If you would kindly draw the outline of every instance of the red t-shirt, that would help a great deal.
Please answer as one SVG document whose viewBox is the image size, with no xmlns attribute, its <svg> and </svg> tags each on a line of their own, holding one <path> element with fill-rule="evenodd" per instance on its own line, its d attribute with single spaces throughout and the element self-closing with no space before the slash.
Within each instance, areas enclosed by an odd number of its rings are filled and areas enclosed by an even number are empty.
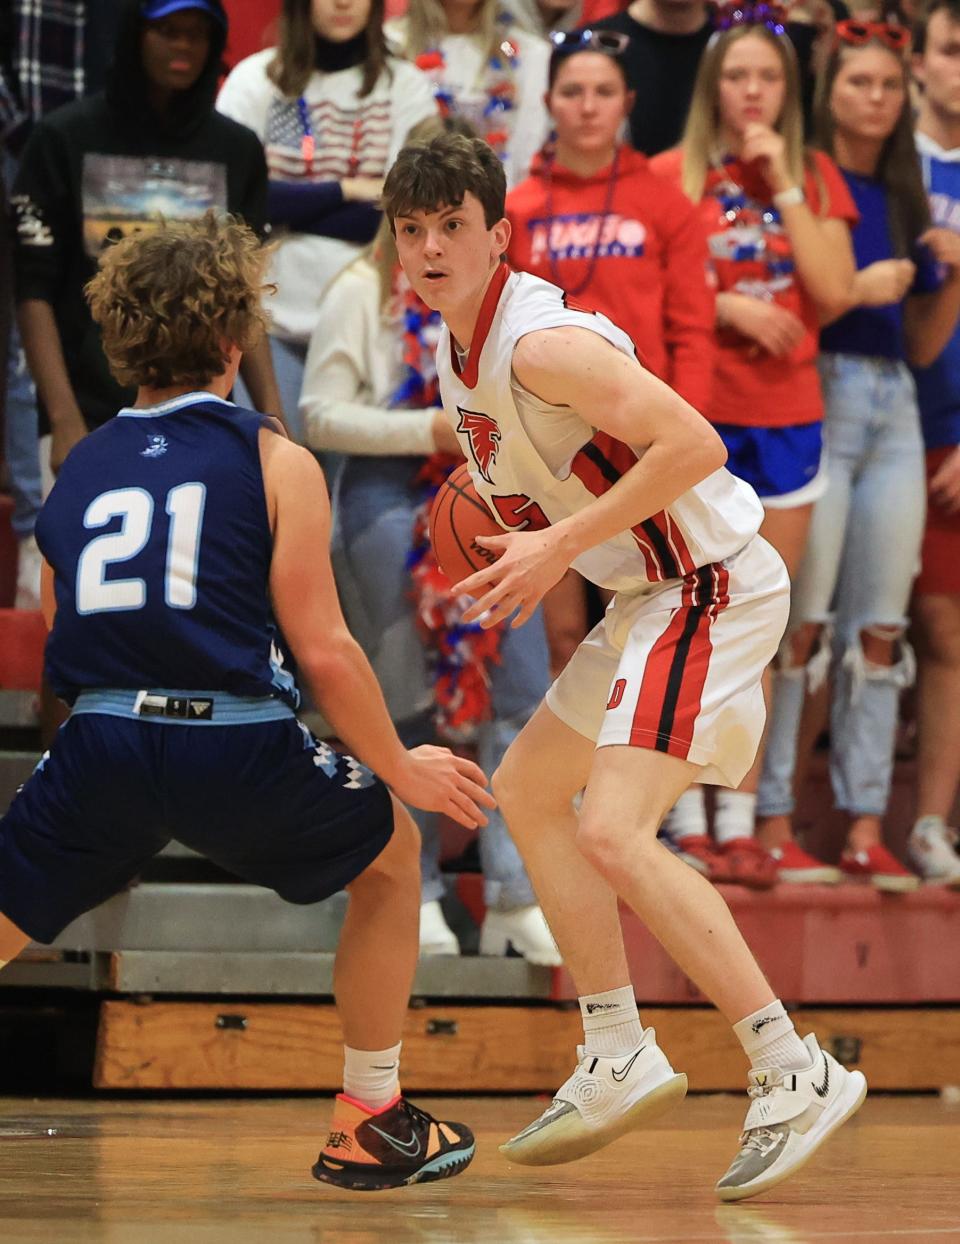
<svg viewBox="0 0 960 1244">
<path fill-rule="evenodd" d="M 715 349 L 715 296 L 708 270 L 706 236 L 696 208 L 681 193 L 652 174 L 646 157 L 624 145 L 620 148 L 615 185 L 611 183 L 613 165 L 583 178 L 539 155 L 534 161 L 530 175 L 507 196 L 507 214 L 514 228 L 507 256 L 511 266 L 557 284 L 585 305 L 608 316 L 632 338 L 642 362 L 701 412 L 709 407 Z"/>
<path fill-rule="evenodd" d="M 820 338 L 817 308 L 801 281 L 796 277 L 790 240 L 771 201 L 771 191 L 756 168 L 731 159 L 720 169 L 710 170 L 699 212 L 707 230 L 711 265 L 716 276 L 718 292 L 737 292 L 776 302 L 801 318 L 807 333 L 787 357 L 774 357 L 731 329 L 716 330 L 717 358 L 712 401 L 708 414 L 712 422 L 752 426 L 779 427 L 817 422 L 823 418 L 823 404 L 816 364 Z M 812 152 L 813 167 L 807 169 L 804 188 L 808 203 L 816 214 L 856 224 L 859 215 L 846 183 L 830 158 L 821 152 Z M 679 148 L 653 158 L 652 169 L 680 186 L 682 153 Z"/>
</svg>

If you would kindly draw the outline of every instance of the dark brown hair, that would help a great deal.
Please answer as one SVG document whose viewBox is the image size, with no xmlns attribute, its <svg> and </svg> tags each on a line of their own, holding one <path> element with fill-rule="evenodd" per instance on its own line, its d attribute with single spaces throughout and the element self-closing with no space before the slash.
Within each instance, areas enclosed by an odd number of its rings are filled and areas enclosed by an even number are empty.
<svg viewBox="0 0 960 1244">
<path fill-rule="evenodd" d="M 912 27 L 912 49 L 914 53 L 922 55 L 925 50 L 927 31 L 930 19 L 937 11 L 945 10 L 951 22 L 960 23 L 960 0 L 929 0 L 929 3 L 922 6 Z"/>
<path fill-rule="evenodd" d="M 835 125 L 830 106 L 830 98 L 837 75 L 847 56 L 855 54 L 861 47 L 876 46 L 887 52 L 898 62 L 903 76 L 904 98 L 900 114 L 880 153 L 875 175 L 888 192 L 888 221 L 895 255 L 902 258 L 909 256 L 917 239 L 931 224 L 930 210 L 914 139 L 909 64 L 905 55 L 899 55 L 877 39 L 853 48 L 838 42 L 818 75 L 814 107 L 814 118 L 817 146 L 835 159 Z"/>
<path fill-rule="evenodd" d="M 285 96 L 295 97 L 302 94 L 315 68 L 315 50 L 318 38 L 312 23 L 310 0 L 284 0 L 282 14 L 279 20 L 279 39 L 275 56 L 268 66 L 268 76 Z M 382 73 L 389 70 L 389 51 L 383 29 L 384 15 L 384 0 L 371 0 L 370 14 L 365 27 L 367 47 L 359 96 L 363 98 L 373 90 Z"/>
<path fill-rule="evenodd" d="M 202 387 L 226 370 L 230 343 L 245 351 L 257 343 L 265 329 L 266 317 L 261 305 L 266 250 L 250 228 L 237 219 L 208 212 L 198 221 L 169 223 L 162 220 L 156 229 L 134 233 L 104 251 L 98 272 L 84 288 L 94 321 L 100 326 L 103 348 L 114 377 L 120 385 L 165 388 L 181 384 Z"/>
<path fill-rule="evenodd" d="M 548 92 L 552 90 L 562 66 L 577 56 L 585 54 L 603 55 L 616 66 L 620 73 L 626 90 L 630 91 L 631 87 L 625 63 L 622 54 L 617 54 L 600 47 L 594 47 L 589 45 L 579 46 L 554 45 L 549 60 L 548 67 L 547 88 Z"/>
<path fill-rule="evenodd" d="M 482 204 L 486 227 L 490 230 L 505 214 L 506 181 L 503 166 L 498 156 L 484 140 L 455 133 L 444 133 L 426 142 L 411 142 L 401 150 L 384 183 L 382 207 L 393 227 L 396 218 L 418 210 L 429 212 L 450 206 L 459 206 L 467 193 L 472 193 Z"/>
</svg>

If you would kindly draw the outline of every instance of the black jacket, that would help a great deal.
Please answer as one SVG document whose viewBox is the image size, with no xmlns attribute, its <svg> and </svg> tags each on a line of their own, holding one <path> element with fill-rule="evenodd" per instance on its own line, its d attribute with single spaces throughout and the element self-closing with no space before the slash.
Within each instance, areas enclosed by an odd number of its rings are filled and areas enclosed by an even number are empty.
<svg viewBox="0 0 960 1244">
<path fill-rule="evenodd" d="M 37 125 L 26 147 L 14 187 L 16 300 L 37 299 L 50 302 L 58 325 L 68 372 L 81 410 L 90 428 L 105 422 L 132 397 L 110 375 L 83 293 L 103 247 L 159 218 L 184 219 L 200 214 L 208 207 L 237 214 L 260 233 L 264 229 L 267 175 L 262 146 L 253 131 L 213 111 L 226 30 L 215 23 L 207 65 L 196 84 L 180 96 L 162 118 L 150 108 L 141 66 L 139 0 L 125 0 L 106 91 L 54 111 Z M 40 435 L 49 430 L 45 412 L 40 410 Z"/>
</svg>

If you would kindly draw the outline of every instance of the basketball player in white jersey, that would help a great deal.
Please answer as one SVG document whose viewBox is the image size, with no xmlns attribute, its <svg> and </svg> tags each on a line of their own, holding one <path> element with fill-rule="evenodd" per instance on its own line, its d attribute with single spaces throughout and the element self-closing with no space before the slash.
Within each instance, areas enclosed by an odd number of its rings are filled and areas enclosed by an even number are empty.
<svg viewBox="0 0 960 1244">
<path fill-rule="evenodd" d="M 576 307 L 559 288 L 502 264 L 509 236 L 501 162 L 482 141 L 448 135 L 403 149 L 386 180 L 383 199 L 406 275 L 421 298 L 445 317 L 437 358 L 443 406 L 461 440 L 474 485 L 509 533 L 484 541 L 500 558 L 461 584 L 477 601 L 468 615 L 488 626 L 512 615 L 519 626 L 570 566 L 616 594 L 603 622 L 587 637 L 504 759 L 493 785 L 580 997 L 585 1034 L 576 1069 L 541 1116 L 501 1148 L 509 1160 L 535 1166 L 585 1156 L 682 1099 L 687 1088 L 639 1017 L 628 972 L 617 908 L 618 896 L 633 908 L 686 974 L 726 1015 L 751 1062 L 749 1107 L 738 1153 L 716 1187 L 722 1200 L 737 1200 L 764 1191 L 795 1171 L 861 1104 L 867 1089 L 862 1073 L 846 1071 L 809 1035 L 802 1041 L 744 942 L 718 890 L 656 840 L 665 813 L 693 781 L 737 786 L 753 761 L 764 717 L 760 675 L 776 651 L 788 614 L 788 581 L 781 559 L 757 534 L 763 511 L 751 490 L 724 470 L 725 448 L 707 421 L 638 363 L 630 338 L 604 317 Z"/>
</svg>

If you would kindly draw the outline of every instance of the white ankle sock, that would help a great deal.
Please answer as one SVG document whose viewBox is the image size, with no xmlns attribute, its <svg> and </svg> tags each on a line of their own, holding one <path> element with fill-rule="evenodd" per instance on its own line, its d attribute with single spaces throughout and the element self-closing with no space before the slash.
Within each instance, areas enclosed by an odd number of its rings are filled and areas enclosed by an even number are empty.
<svg viewBox="0 0 960 1244">
<path fill-rule="evenodd" d="M 640 1044 L 642 1037 L 642 1028 L 633 990 L 631 985 L 597 994 L 581 996 L 579 1001 L 583 1022 L 585 1050 L 590 1054 L 600 1056 L 617 1056 L 630 1053 Z"/>
<path fill-rule="evenodd" d="M 672 837 L 678 840 L 692 836 L 706 836 L 708 832 L 703 786 L 693 785 L 681 795 L 668 815 L 666 822 L 668 830 Z"/>
<path fill-rule="evenodd" d="M 787 1070 L 801 1070 L 810 1066 L 810 1053 L 797 1034 L 794 1026 L 781 1001 L 777 999 L 733 1025 L 733 1030 L 750 1060 L 752 1068 L 765 1067 L 776 1067 Z"/>
<path fill-rule="evenodd" d="M 911 832 L 920 834 L 931 833 L 939 835 L 947 830 L 946 820 L 941 816 L 936 814 L 928 814 L 917 819 L 914 824 Z"/>
<path fill-rule="evenodd" d="M 344 1046 L 343 1092 L 374 1111 L 382 1109 L 399 1095 L 399 1061 L 402 1042 L 381 1051 L 363 1051 Z"/>
<path fill-rule="evenodd" d="M 718 844 L 723 844 L 737 838 L 750 838 L 754 836 L 755 822 L 756 794 L 726 789 L 717 790 L 714 820 L 714 837 Z"/>
</svg>

